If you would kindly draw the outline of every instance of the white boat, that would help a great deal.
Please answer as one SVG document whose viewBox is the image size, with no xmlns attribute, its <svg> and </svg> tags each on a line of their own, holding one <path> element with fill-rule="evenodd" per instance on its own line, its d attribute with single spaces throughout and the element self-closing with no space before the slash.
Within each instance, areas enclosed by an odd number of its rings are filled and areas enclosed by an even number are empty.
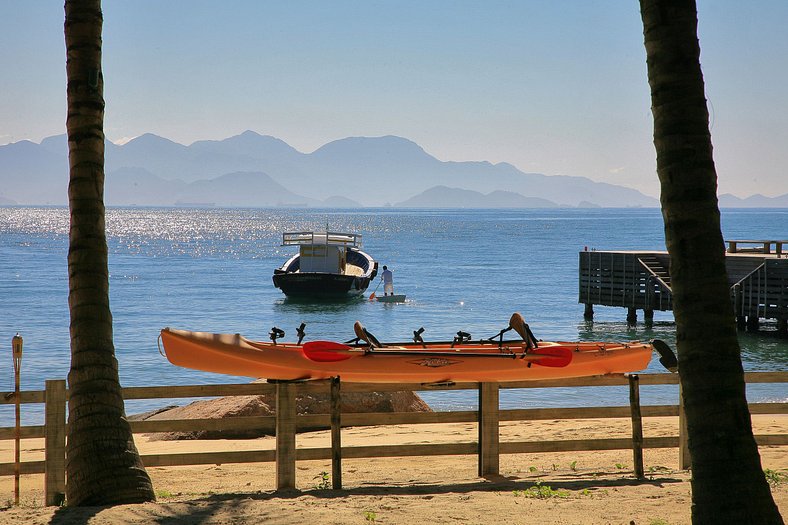
<svg viewBox="0 0 788 525">
<path fill-rule="evenodd" d="M 362 239 L 361 234 L 334 232 L 291 232 L 283 233 L 282 246 L 299 246 L 299 253 L 287 260 L 281 267 L 274 270 L 273 282 L 286 296 L 303 297 L 337 297 L 362 294 L 377 274 L 378 264 L 367 254 L 360 250 Z"/>
</svg>

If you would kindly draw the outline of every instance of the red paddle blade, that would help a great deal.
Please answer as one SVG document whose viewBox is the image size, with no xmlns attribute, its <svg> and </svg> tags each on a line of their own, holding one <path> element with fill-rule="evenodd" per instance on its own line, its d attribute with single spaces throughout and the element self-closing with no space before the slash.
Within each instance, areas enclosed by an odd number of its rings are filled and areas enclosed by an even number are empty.
<svg viewBox="0 0 788 525">
<path fill-rule="evenodd" d="M 527 355 L 532 357 L 532 362 L 537 365 L 549 367 L 566 367 L 572 362 L 572 351 L 566 348 L 558 347 L 537 347 L 529 352 Z"/>
<path fill-rule="evenodd" d="M 351 359 L 357 352 L 349 352 L 354 348 L 350 346 L 330 341 L 311 341 L 305 343 L 302 347 L 302 351 L 307 358 L 313 361 L 320 362 L 333 362 Z M 357 355 L 362 355 L 359 351 Z"/>
</svg>

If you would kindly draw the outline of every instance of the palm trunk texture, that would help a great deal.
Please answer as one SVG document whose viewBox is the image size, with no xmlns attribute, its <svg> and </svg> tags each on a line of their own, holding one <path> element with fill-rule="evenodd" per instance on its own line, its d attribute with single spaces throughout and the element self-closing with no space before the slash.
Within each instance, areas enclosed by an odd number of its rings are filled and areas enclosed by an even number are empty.
<svg viewBox="0 0 788 525">
<path fill-rule="evenodd" d="M 68 105 L 67 125 L 70 172 L 69 194 L 70 228 L 68 260 L 71 351 L 71 364 L 68 380 L 69 386 L 66 496 L 68 505 L 79 506 L 154 501 L 153 487 L 140 459 L 125 415 L 113 342 L 112 319 L 109 304 L 108 262 L 103 195 L 104 180 L 103 83 L 101 72 L 101 35 L 103 21 L 100 0 L 67 0 L 65 4 L 65 38 L 67 55 Z"/>
<path fill-rule="evenodd" d="M 725 266 L 725 255 L 717 198 L 717 178 L 714 163 L 697 34 L 697 12 L 694 0 L 640 0 L 654 123 L 654 136 L 667 248 L 671 259 L 670 268 L 675 314 L 680 379 L 687 418 L 689 445 L 692 461 L 692 519 L 694 524 L 783 524 L 763 473 L 745 395 L 745 382 Z"/>
</svg>

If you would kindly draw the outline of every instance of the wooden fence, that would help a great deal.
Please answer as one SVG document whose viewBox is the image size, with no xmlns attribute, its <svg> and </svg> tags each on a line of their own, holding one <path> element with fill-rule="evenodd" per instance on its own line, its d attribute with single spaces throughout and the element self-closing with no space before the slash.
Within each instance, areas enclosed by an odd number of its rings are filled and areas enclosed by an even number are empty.
<svg viewBox="0 0 788 525">
<path fill-rule="evenodd" d="M 444 390 L 478 390 L 478 410 L 423 413 L 363 413 L 343 414 L 339 412 L 340 392 L 423 391 L 437 387 L 418 384 L 341 384 L 338 379 L 324 381 L 176 386 L 127 387 L 122 390 L 125 400 L 183 398 L 275 394 L 277 406 L 275 416 L 254 416 L 214 419 L 131 421 L 133 433 L 205 430 L 263 430 L 276 435 L 276 450 L 262 450 L 143 455 L 143 462 L 148 467 L 276 461 L 276 487 L 280 489 L 295 488 L 296 460 L 331 460 L 333 488 L 342 487 L 342 458 L 366 458 L 444 455 L 478 455 L 479 476 L 498 474 L 500 454 L 633 449 L 635 476 L 644 477 L 642 453 L 644 448 L 679 448 L 679 466 L 685 470 L 690 464 L 682 405 L 640 405 L 640 386 L 678 385 L 678 376 L 671 374 L 631 374 L 572 379 L 507 383 L 470 383 L 441 385 Z M 45 460 L 21 462 L 19 474 L 44 474 L 46 505 L 57 505 L 63 501 L 65 485 L 66 405 L 68 392 L 64 380 L 49 380 L 44 391 L 20 392 L 21 404 L 45 403 L 45 424 L 21 427 L 21 439 L 45 438 Z M 390 445 L 341 447 L 341 427 L 405 424 L 453 423 L 474 421 L 478 426 L 478 441 L 473 443 Z M 499 442 L 499 422 L 504 421 L 565 420 L 591 418 L 631 418 L 632 438 L 617 438 L 516 442 Z M 602 386 L 629 386 L 629 404 L 621 406 L 499 410 L 500 389 Z M 331 414 L 296 416 L 295 395 L 327 391 L 331 394 Z M 677 435 L 666 437 L 643 437 L 642 417 L 679 416 Z M 318 427 L 331 428 L 331 448 L 295 448 L 297 431 Z M 788 372 L 755 372 L 744 374 L 748 383 L 788 383 Z M 751 414 L 788 414 L 788 403 L 750 404 Z M 758 445 L 788 445 L 788 434 L 756 435 Z M 15 463 L 0 463 L 0 475 L 15 475 Z M 0 404 L 15 404 L 14 392 L 0 392 Z M 0 440 L 15 439 L 15 428 L 0 428 Z"/>
</svg>

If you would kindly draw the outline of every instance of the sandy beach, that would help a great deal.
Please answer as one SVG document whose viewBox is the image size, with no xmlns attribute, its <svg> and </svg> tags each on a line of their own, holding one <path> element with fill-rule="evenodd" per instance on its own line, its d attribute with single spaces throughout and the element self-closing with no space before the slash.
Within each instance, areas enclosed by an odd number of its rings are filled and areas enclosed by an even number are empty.
<svg viewBox="0 0 788 525">
<path fill-rule="evenodd" d="M 13 507 L 13 477 L 0 477 L 0 523 L 16 525 L 53 524 L 132 524 L 155 523 L 202 524 L 314 523 L 337 524 L 499 523 L 680 525 L 690 523 L 690 472 L 678 470 L 678 449 L 645 450 L 646 480 L 634 479 L 631 450 L 501 455 L 500 476 L 478 477 L 476 456 L 447 456 L 343 460 L 343 490 L 333 491 L 324 473 L 331 471 L 330 461 L 297 462 L 297 491 L 275 492 L 275 465 L 271 463 L 210 465 L 148 468 L 159 500 L 155 503 L 101 508 L 65 508 L 43 507 L 43 475 L 22 476 L 20 507 Z M 476 439 L 476 424 L 404 425 L 343 429 L 343 447 L 370 444 L 398 444 L 472 442 Z M 501 442 L 630 436 L 628 420 L 501 422 Z M 270 437 L 247 440 L 175 441 L 152 441 L 140 434 L 135 440 L 142 454 L 231 450 L 273 449 L 275 439 Z M 788 475 L 788 447 L 761 447 L 762 468 Z M 785 434 L 788 430 L 788 416 L 753 416 L 755 434 Z M 645 436 L 676 435 L 676 418 L 647 418 L 644 422 Z M 329 432 L 321 431 L 298 435 L 298 447 L 329 447 Z M 782 515 L 788 515 L 788 477 L 772 489 Z M 43 440 L 24 440 L 23 459 L 43 459 Z M 0 460 L 12 461 L 13 441 L 0 442 Z"/>
</svg>

